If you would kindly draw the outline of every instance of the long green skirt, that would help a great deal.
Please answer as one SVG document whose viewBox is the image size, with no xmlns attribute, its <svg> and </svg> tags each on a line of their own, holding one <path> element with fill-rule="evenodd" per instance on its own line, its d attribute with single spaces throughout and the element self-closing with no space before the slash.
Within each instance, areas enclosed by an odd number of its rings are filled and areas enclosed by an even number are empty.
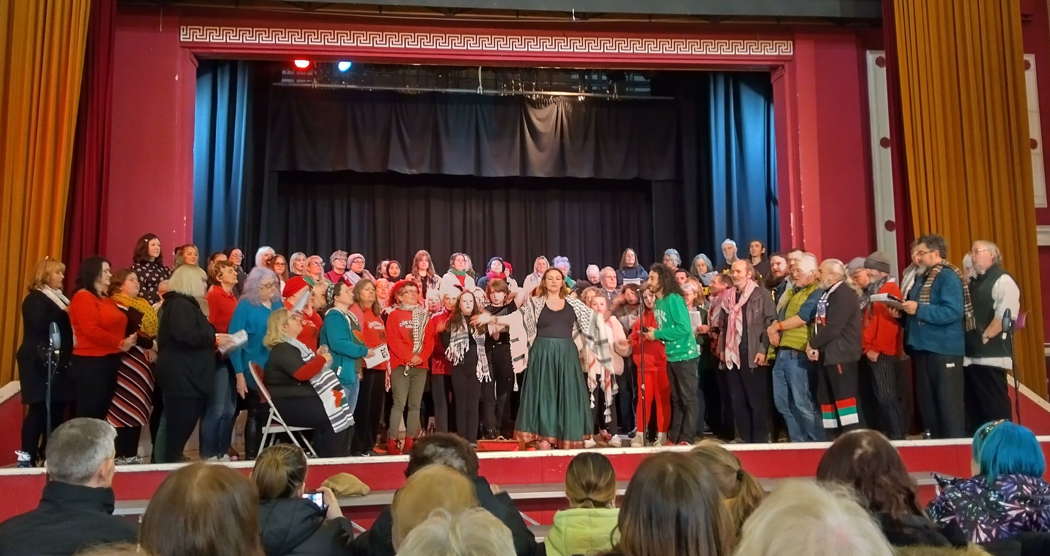
<svg viewBox="0 0 1050 556">
<path fill-rule="evenodd" d="M 545 440 L 562 448 L 582 448 L 584 439 L 590 437 L 593 427 L 585 375 L 580 364 L 579 353 L 572 339 L 538 337 L 531 346 L 528 365 L 521 394 L 515 434 L 517 439 L 524 442 Z"/>
</svg>

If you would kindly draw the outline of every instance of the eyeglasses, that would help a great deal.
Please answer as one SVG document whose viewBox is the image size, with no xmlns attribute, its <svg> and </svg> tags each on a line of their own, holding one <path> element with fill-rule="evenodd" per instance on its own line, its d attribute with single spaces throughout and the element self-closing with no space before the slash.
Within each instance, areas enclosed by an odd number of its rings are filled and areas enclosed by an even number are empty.
<svg viewBox="0 0 1050 556">
<path fill-rule="evenodd" d="M 264 282 L 259 285 L 260 290 L 261 289 L 266 288 L 275 288 L 277 283 L 273 282 Z"/>
</svg>

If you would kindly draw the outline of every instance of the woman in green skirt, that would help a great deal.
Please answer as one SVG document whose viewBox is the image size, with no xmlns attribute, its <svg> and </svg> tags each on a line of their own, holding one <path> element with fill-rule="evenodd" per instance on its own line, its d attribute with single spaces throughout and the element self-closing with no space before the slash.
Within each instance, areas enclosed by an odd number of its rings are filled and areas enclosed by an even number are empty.
<svg viewBox="0 0 1050 556">
<path fill-rule="evenodd" d="M 563 273 L 554 267 L 544 273 L 540 284 L 519 310 L 507 315 L 498 317 L 484 312 L 473 319 L 477 325 L 494 324 L 508 327 L 512 343 L 524 340 L 528 344 L 527 369 L 521 395 L 515 433 L 518 440 L 541 449 L 552 447 L 581 448 L 590 436 L 593 426 L 590 408 L 589 385 L 596 378 L 585 375 L 581 362 L 596 358 L 604 366 L 610 362 L 610 348 L 607 329 L 591 310 L 578 300 L 570 297 Z M 520 361 L 515 370 L 524 370 L 526 362 Z"/>
</svg>

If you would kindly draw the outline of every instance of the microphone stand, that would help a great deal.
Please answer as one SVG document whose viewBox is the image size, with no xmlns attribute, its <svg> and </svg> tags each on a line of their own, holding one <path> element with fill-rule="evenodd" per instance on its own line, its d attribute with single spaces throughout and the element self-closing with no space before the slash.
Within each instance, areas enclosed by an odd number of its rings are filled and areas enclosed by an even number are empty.
<svg viewBox="0 0 1050 556">
<path fill-rule="evenodd" d="M 45 406 L 46 426 L 44 434 L 45 444 L 51 433 L 53 420 L 52 409 L 52 393 L 54 378 L 57 373 L 59 345 L 55 345 L 54 338 L 49 338 L 45 359 L 46 363 L 47 371 L 45 387 Z"/>
<path fill-rule="evenodd" d="M 1016 361 L 1014 358 L 1013 343 L 1013 337 L 1014 321 L 1010 317 L 1009 310 L 1007 310 L 1002 319 L 1002 327 L 1001 338 L 1005 344 L 1007 353 L 1011 359 L 1011 373 L 1013 377 L 1014 385 L 1014 409 L 1017 421 L 1017 424 L 1021 424 L 1020 395 L 1019 384 Z"/>
</svg>

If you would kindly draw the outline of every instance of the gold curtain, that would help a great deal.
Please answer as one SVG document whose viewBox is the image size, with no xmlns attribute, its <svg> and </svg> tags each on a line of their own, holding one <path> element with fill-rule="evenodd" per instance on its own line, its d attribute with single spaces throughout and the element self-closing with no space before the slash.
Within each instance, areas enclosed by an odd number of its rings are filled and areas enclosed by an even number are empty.
<svg viewBox="0 0 1050 556">
<path fill-rule="evenodd" d="M 1022 292 L 1022 311 L 1027 312 L 1027 327 L 1015 336 L 1015 360 L 1022 382 L 1042 396 L 1047 394 L 1040 278 L 1029 148 L 1019 0 L 893 0 L 900 79 L 904 143 L 914 234 L 940 233 L 948 240 L 950 260 L 958 264 L 976 238 L 997 242 L 1003 252 L 1005 268 L 1017 279 Z"/>
<path fill-rule="evenodd" d="M 45 255 L 60 259 L 72 153 L 91 0 L 0 0 L 0 161 L 0 251 L 4 257 L 4 276 L 0 287 L 0 386 L 16 377 L 15 353 L 21 338 L 20 305 L 34 267 Z"/>
</svg>

